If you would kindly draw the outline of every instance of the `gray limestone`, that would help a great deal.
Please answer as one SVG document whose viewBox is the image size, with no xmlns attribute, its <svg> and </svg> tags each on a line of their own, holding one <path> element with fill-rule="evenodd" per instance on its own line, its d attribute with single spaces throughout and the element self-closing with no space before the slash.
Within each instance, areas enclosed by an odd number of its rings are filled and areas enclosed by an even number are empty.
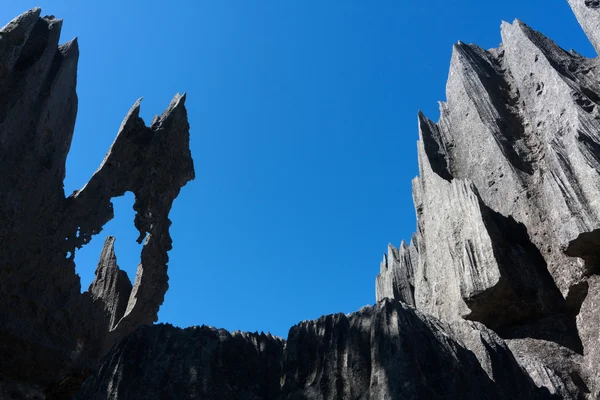
<svg viewBox="0 0 600 400">
<path fill-rule="evenodd" d="M 568 0 L 568 2 L 585 32 L 590 40 L 596 51 L 596 52 L 600 54 L 600 0 Z"/>
<path fill-rule="evenodd" d="M 536 383 L 563 397 L 598 398 L 598 318 L 594 301 L 598 292 L 595 275 L 600 271 L 600 73 L 598 61 L 562 49 L 549 39 L 520 21 L 501 26 L 502 45 L 490 50 L 459 42 L 454 47 L 446 91 L 447 101 L 440 104 L 440 118 L 437 124 L 419 114 L 419 177 L 413 181 L 413 196 L 418 218 L 416 244 L 410 264 L 414 278 L 414 303 L 417 309 L 453 323 L 465 319 L 481 322 L 504 338 Z M 376 286 L 377 301 L 386 297 L 406 301 L 404 271 L 408 270 L 404 263 L 382 263 Z M 594 47 L 599 50 L 600 2 L 568 0 Z"/>
<path fill-rule="evenodd" d="M 418 261 L 417 246 L 413 241 L 409 246 L 402 242 L 399 250 L 389 243 L 388 248 L 388 252 L 384 256 L 380 266 L 380 273 L 377 278 L 376 283 L 376 296 L 378 300 L 385 298 L 392 298 L 402 301 L 407 304 L 414 306 L 414 271 Z"/>
</svg>

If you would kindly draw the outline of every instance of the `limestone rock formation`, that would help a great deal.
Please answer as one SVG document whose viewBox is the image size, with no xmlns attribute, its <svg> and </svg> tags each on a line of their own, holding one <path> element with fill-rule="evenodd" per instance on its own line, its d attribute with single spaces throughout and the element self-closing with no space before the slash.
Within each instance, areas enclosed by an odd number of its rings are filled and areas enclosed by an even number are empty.
<svg viewBox="0 0 600 400">
<path fill-rule="evenodd" d="M 153 323 L 167 287 L 167 252 L 171 247 L 168 216 L 172 202 L 184 184 L 195 176 L 189 148 L 189 130 L 183 96 L 176 96 L 167 110 L 147 128 L 138 115 L 139 101 L 130 111 L 102 165 L 83 188 L 69 196 L 64 193 L 65 162 L 71 143 L 77 110 L 76 78 L 79 51 L 76 39 L 59 46 L 62 21 L 51 17 L 40 17 L 41 9 L 33 9 L 16 18 L 0 30 L 0 168 L 3 172 L 0 176 L 0 241 L 3 245 L 0 250 L 0 380 L 16 388 L 23 382 L 37 386 L 47 394 L 75 390 L 84 378 L 96 367 L 98 359 L 113 345 L 140 325 Z M 136 226 L 145 241 L 134 287 L 114 263 L 112 249 L 106 247 L 94 282 L 89 293 L 81 293 L 79 279 L 74 270 L 75 250 L 88 242 L 113 216 L 111 198 L 123 195 L 126 190 L 135 193 Z"/>
<path fill-rule="evenodd" d="M 594 366 L 597 362 L 598 317 L 593 305 L 597 295 L 596 276 L 600 269 L 600 63 L 564 49 L 518 20 L 512 24 L 502 23 L 502 44 L 496 49 L 486 50 L 471 44 L 458 43 L 454 48 L 446 92 L 447 101 L 440 104 L 441 117 L 437 124 L 419 114 L 419 176 L 412 184 L 418 224 L 411 268 L 403 263 L 392 264 L 392 272 L 383 268 L 377 279 L 377 300 L 387 297 L 405 301 L 402 291 L 407 285 L 397 277 L 412 268 L 414 276 L 414 298 L 416 308 L 450 322 L 465 319 L 479 321 L 500 334 L 537 383 L 543 383 L 556 393 L 566 390 L 573 396 L 595 398 L 600 395 L 600 375 Z M 600 43 L 600 5 L 592 1 L 568 0 L 597 51 Z M 555 385 L 555 377 L 559 377 L 563 384 Z"/>
<path fill-rule="evenodd" d="M 597 53 L 600 53 L 600 1 L 596 0 L 568 0 L 569 3 L 586 34 L 589 38 Z"/>
<path fill-rule="evenodd" d="M 287 341 L 266 334 L 232 333 L 207 327 L 181 329 L 154 323 L 168 287 L 169 211 L 181 188 L 194 177 L 184 96 L 176 95 L 165 112 L 147 126 L 139 116 L 139 100 L 128 113 L 101 166 L 83 188 L 66 197 L 62 185 L 77 111 L 76 76 L 78 48 L 76 39 L 59 46 L 61 21 L 32 9 L 0 29 L 0 169 L 0 221 L 0 349 L 0 397 L 30 399 L 145 399 L 168 398 L 242 399 L 595 399 L 600 397 L 600 195 L 600 61 L 566 51 L 520 21 L 502 25 L 502 45 L 489 51 L 459 42 L 454 48 L 447 87 L 447 102 L 441 103 L 441 118 L 436 124 L 419 113 L 419 177 L 412 181 L 418 228 L 409 245 L 389 246 L 376 281 L 377 304 L 349 315 L 337 314 L 292 326 Z M 133 284 L 117 264 L 113 236 L 106 239 L 91 288 L 82 294 L 74 266 L 76 250 L 90 241 L 113 216 L 111 198 L 134 192 L 135 225 L 144 244 Z M 600 47 L 600 2 L 568 0 L 597 51 Z"/>
<path fill-rule="evenodd" d="M 501 339 L 483 327 L 481 332 L 464 321 L 460 327 L 452 328 L 399 302 L 386 300 L 373 307 L 366 307 L 348 316 L 341 314 L 325 316 L 315 321 L 305 321 L 291 328 L 286 345 L 281 339 L 263 335 L 230 333 L 205 327 L 182 330 L 166 326 L 140 328 L 111 351 L 96 375 L 87 381 L 77 398 L 86 399 L 118 398 L 123 399 L 188 398 L 217 399 L 416 399 L 499 399 L 514 398 L 543 399 L 562 398 L 545 387 L 538 387 L 517 362 Z M 480 340 L 475 355 L 464 343 Z"/>
<path fill-rule="evenodd" d="M 387 254 L 385 254 L 380 266 L 380 275 L 378 275 L 376 282 L 376 296 L 378 299 L 389 298 L 397 299 L 414 307 L 414 274 L 415 268 L 418 262 L 417 245 L 415 236 L 408 247 L 405 242 L 401 243 L 400 249 L 396 249 L 393 245 L 389 244 Z"/>
<path fill-rule="evenodd" d="M 184 330 L 167 325 L 157 325 L 152 327 L 141 327 L 117 345 L 109 354 L 96 374 L 85 383 L 77 398 L 84 400 L 125 399 L 185 399 L 189 398 L 222 400 L 251 399 L 275 399 L 280 393 L 281 358 L 283 354 L 284 341 L 271 335 L 259 334 L 233 333 L 204 326 L 188 328 Z"/>
<path fill-rule="evenodd" d="M 119 269 L 114 249 L 115 237 L 110 236 L 106 238 L 95 274 L 96 276 L 89 288 L 88 292 L 94 300 L 102 303 L 109 316 L 109 322 L 108 327 L 112 330 L 118 323 L 124 315 L 127 308 L 128 302 L 132 289 L 132 285 L 126 272 Z"/>
</svg>

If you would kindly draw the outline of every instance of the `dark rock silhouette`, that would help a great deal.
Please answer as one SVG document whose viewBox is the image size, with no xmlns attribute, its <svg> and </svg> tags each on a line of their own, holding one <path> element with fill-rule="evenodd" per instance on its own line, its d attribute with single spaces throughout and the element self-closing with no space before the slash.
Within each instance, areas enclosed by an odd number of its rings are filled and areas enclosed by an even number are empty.
<svg viewBox="0 0 600 400">
<path fill-rule="evenodd" d="M 167 288 L 167 252 L 171 247 L 168 216 L 171 206 L 181 187 L 194 177 L 184 96 L 175 96 L 169 108 L 147 128 L 138 115 L 139 102 L 131 109 L 103 163 L 85 186 L 69 196 L 64 195 L 65 160 L 70 147 L 77 110 L 76 86 L 78 47 L 76 39 L 59 46 L 62 21 L 51 17 L 40 18 L 40 9 L 32 9 L 14 20 L 0 30 L 0 141 L 2 149 L 0 183 L 0 240 L 3 244 L 0 255 L 0 375 L 4 386 L 17 387 L 19 382 L 37 385 L 48 393 L 76 386 L 97 366 L 99 357 L 138 326 L 155 322 Z M 135 194 L 136 225 L 144 244 L 133 288 L 112 258 L 112 249 L 105 248 L 91 291 L 81 294 L 79 278 L 74 271 L 74 252 L 101 231 L 104 224 L 113 218 L 111 198 L 123 195 L 127 190 Z"/>
<path fill-rule="evenodd" d="M 0 168 L 0 221 L 0 357 L 0 398 L 41 399 L 325 399 L 594 399 L 600 397 L 600 310 L 600 196 L 600 72 L 598 60 L 567 52 L 520 21 L 502 25 L 502 46 L 489 50 L 458 42 L 454 47 L 445 101 L 438 124 L 419 114 L 419 175 L 412 184 L 418 220 L 416 235 L 397 249 L 389 245 L 376 280 L 376 304 L 349 315 L 337 314 L 292 326 L 286 340 L 262 333 L 228 332 L 205 326 L 182 329 L 154 323 L 168 287 L 169 211 L 181 188 L 194 177 L 184 96 L 176 95 L 165 112 L 147 127 L 139 115 L 139 100 L 129 112 L 103 162 L 84 187 L 68 196 L 64 194 L 65 160 L 70 147 L 77 109 L 76 85 L 78 50 L 76 39 L 59 46 L 61 21 L 31 9 L 0 30 Z M 106 238 L 91 288 L 82 294 L 74 266 L 75 251 L 90 241 L 113 216 L 111 198 L 134 192 L 135 225 L 144 244 L 134 283 L 118 266 L 113 237 Z M 600 51 L 600 3 L 584 0 L 568 0 L 595 48 Z"/>
</svg>

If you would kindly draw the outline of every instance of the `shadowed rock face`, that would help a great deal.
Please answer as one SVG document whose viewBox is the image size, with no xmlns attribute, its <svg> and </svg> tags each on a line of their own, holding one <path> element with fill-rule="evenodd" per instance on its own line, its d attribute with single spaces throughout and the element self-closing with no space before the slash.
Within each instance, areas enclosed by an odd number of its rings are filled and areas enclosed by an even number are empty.
<svg viewBox="0 0 600 400">
<path fill-rule="evenodd" d="M 188 328 L 184 330 L 167 325 L 158 325 L 141 327 L 116 346 L 108 355 L 96 375 L 86 382 L 76 399 L 94 400 L 113 399 L 197 399 L 234 400 L 275 399 L 280 393 L 281 362 L 285 342 L 281 339 L 263 334 L 231 333 L 204 326 Z"/>
<path fill-rule="evenodd" d="M 168 398 L 247 399 L 449 399 L 562 398 L 545 388 L 540 389 L 519 365 L 501 339 L 485 328 L 462 322 L 451 327 L 396 301 L 384 301 L 374 307 L 368 307 L 348 316 L 341 314 L 325 316 L 315 321 L 305 321 L 291 328 L 287 342 L 266 335 L 230 333 L 205 327 L 182 330 L 167 326 L 143 327 L 123 341 L 111 351 L 97 374 L 86 382 L 77 399 L 145 399 Z M 473 346 L 473 352 L 466 346 L 467 342 Z M 557 387 L 562 382 L 556 377 Z"/>
<path fill-rule="evenodd" d="M 0 241 L 4 244 L 0 250 L 0 375 L 5 380 L 24 381 L 48 388 L 71 379 L 81 380 L 96 364 L 97 359 L 116 342 L 140 325 L 154 323 L 167 288 L 167 251 L 171 249 L 168 215 L 173 201 L 182 186 L 195 176 L 189 148 L 189 130 L 183 96 L 176 96 L 166 111 L 147 128 L 139 116 L 139 102 L 131 109 L 103 163 L 84 188 L 67 197 L 64 193 L 65 162 L 71 143 L 77 110 L 76 78 L 79 51 L 76 39 L 59 46 L 62 21 L 51 17 L 40 17 L 40 9 L 32 9 L 0 29 L 0 169 L 5 172 L 0 175 Z M 113 216 L 111 198 L 123 195 L 128 190 L 135 194 L 136 226 L 144 243 L 140 264 L 133 287 L 124 273 L 117 268 L 111 238 L 104 249 L 95 280 L 88 293 L 81 294 L 79 277 L 75 273 L 74 255 L 76 250 L 87 243 Z"/>
<path fill-rule="evenodd" d="M 95 278 L 88 290 L 88 292 L 96 302 L 100 302 L 106 312 L 110 317 L 108 327 L 112 330 L 119 322 L 126 312 L 128 302 L 132 289 L 132 285 L 125 271 L 119 269 L 114 249 L 115 237 L 109 236 L 106 239 L 95 274 Z"/>
</svg>

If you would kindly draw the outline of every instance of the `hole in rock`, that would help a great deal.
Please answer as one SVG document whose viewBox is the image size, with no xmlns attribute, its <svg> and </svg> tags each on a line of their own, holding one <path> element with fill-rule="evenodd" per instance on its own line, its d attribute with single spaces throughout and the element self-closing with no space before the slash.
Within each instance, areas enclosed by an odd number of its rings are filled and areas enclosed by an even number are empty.
<svg viewBox="0 0 600 400">
<path fill-rule="evenodd" d="M 585 6 L 589 8 L 595 9 L 600 8 L 600 0 L 585 0 Z"/>
<path fill-rule="evenodd" d="M 141 245 L 136 242 L 139 236 L 139 233 L 134 225 L 135 212 L 133 208 L 135 196 L 130 192 L 126 192 L 123 196 L 112 199 L 114 212 L 114 218 L 106 224 L 101 232 L 93 237 L 91 241 L 80 249 L 76 251 L 75 264 L 76 262 L 76 270 L 80 277 L 81 281 L 81 288 L 82 292 L 87 291 L 91 283 L 95 277 L 95 272 L 105 240 L 107 236 L 112 236 L 116 237 L 115 246 L 115 252 L 117 259 L 117 263 L 120 269 L 126 271 L 133 285 L 137 268 L 140 261 L 140 257 L 143 241 Z"/>
</svg>

